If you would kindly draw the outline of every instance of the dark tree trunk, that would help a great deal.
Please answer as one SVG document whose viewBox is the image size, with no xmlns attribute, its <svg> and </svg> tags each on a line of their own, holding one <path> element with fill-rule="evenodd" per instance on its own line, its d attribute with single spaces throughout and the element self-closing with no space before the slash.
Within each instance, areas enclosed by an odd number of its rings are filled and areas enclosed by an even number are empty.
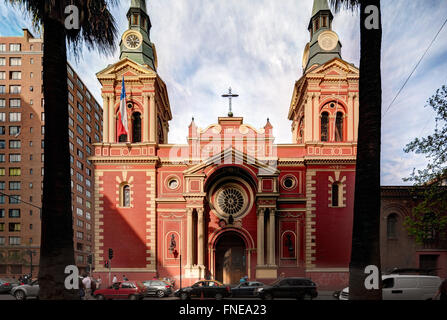
<svg viewBox="0 0 447 320">
<path fill-rule="evenodd" d="M 47 15 L 43 19 L 44 31 L 43 78 L 45 106 L 44 104 L 45 119 L 44 154 L 45 154 L 42 203 L 42 220 L 40 260 L 39 273 L 40 299 L 75 299 L 79 297 L 75 291 L 69 291 L 65 289 L 64 282 L 66 276 L 64 272 L 66 265 L 75 265 L 74 258 L 73 229 L 71 202 L 71 186 L 69 140 L 68 131 L 68 105 L 66 31 L 63 24 Z"/>
<path fill-rule="evenodd" d="M 380 172 L 381 138 L 381 109 L 382 101 L 381 78 L 381 51 L 382 31 L 380 11 L 380 0 L 362 0 L 361 5 L 361 16 L 360 20 L 361 38 L 360 78 L 359 83 L 359 128 L 355 188 L 353 232 L 349 286 L 350 290 L 349 295 L 352 300 L 382 300 L 381 284 L 380 235 Z M 376 265 L 379 269 L 379 280 L 380 286 L 378 290 L 367 290 L 364 284 L 366 277 L 365 268 L 370 265 Z M 379 10 L 379 29 L 368 30 L 365 26 L 365 20 L 369 15 L 365 14 L 365 8 L 370 5 L 376 6 Z"/>
</svg>

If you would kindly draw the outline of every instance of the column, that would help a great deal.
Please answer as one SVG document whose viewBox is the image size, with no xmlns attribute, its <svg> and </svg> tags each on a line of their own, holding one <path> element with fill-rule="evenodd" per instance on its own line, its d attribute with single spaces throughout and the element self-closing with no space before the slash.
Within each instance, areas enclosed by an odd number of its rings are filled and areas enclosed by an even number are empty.
<svg viewBox="0 0 447 320">
<path fill-rule="evenodd" d="M 358 137 L 359 119 L 359 99 L 358 94 L 355 94 L 353 98 L 353 103 L 354 121 L 354 141 L 356 142 L 358 141 Z"/>
<path fill-rule="evenodd" d="M 312 138 L 313 115 L 312 108 L 313 102 L 312 104 L 313 99 L 311 94 L 307 94 L 307 99 L 305 103 L 304 118 L 304 142 L 309 142 L 313 141 Z"/>
<path fill-rule="evenodd" d="M 103 141 L 104 143 L 108 143 L 109 141 L 109 116 L 109 104 L 108 97 L 106 94 L 102 94 L 103 102 Z"/>
<path fill-rule="evenodd" d="M 155 100 L 155 93 L 151 93 L 150 96 L 150 108 L 149 112 L 150 118 L 149 137 L 149 141 L 153 143 L 155 143 L 157 138 L 156 131 L 157 122 L 157 118 Z"/>
<path fill-rule="evenodd" d="M 353 141 L 354 133 L 354 116 L 353 112 L 354 108 L 354 94 L 349 92 L 348 97 L 348 101 L 347 120 L 347 139 L 348 143 Z"/>
<path fill-rule="evenodd" d="M 115 105 L 115 94 L 111 94 L 110 96 L 109 94 L 109 142 L 114 143 L 118 142 L 117 138 L 116 137 L 116 123 L 115 118 L 116 120 Z M 104 119 L 103 122 L 105 122 Z"/>
<path fill-rule="evenodd" d="M 149 94 L 145 93 L 143 93 L 143 110 L 144 108 L 143 115 L 143 142 L 148 142 L 149 140 Z"/>
<path fill-rule="evenodd" d="M 204 238 L 204 209 L 202 208 L 198 208 L 197 211 L 198 219 L 197 246 L 198 253 L 197 258 L 197 264 L 200 266 L 204 265 L 204 245 L 205 247 Z"/>
<path fill-rule="evenodd" d="M 264 265 L 264 210 L 265 209 L 261 208 L 256 211 L 258 211 L 257 222 L 257 265 L 260 266 Z"/>
<path fill-rule="evenodd" d="M 191 208 L 187 208 L 187 259 L 186 264 L 188 267 L 192 266 L 193 252 L 193 241 L 192 237 L 193 233 L 193 221 L 192 217 L 193 209 Z"/>
<path fill-rule="evenodd" d="M 315 93 L 313 100 L 312 112 L 313 114 L 313 141 L 320 141 L 320 120 L 321 122 L 320 115 L 320 107 L 319 109 L 320 101 L 320 93 Z"/>
<path fill-rule="evenodd" d="M 271 208 L 268 223 L 268 245 L 267 249 L 268 257 L 268 265 L 272 265 L 271 266 L 275 265 L 275 209 Z"/>
</svg>

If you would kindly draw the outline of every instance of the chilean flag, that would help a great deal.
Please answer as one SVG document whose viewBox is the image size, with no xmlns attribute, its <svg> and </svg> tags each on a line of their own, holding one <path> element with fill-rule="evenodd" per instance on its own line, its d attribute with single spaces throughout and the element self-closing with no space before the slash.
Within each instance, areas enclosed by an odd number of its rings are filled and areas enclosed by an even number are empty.
<svg viewBox="0 0 447 320">
<path fill-rule="evenodd" d="M 122 135 L 128 135 L 128 122 L 126 104 L 126 95 L 124 78 L 123 76 L 122 85 L 122 89 L 120 99 L 120 105 L 118 123 L 117 133 L 119 138 Z"/>
</svg>

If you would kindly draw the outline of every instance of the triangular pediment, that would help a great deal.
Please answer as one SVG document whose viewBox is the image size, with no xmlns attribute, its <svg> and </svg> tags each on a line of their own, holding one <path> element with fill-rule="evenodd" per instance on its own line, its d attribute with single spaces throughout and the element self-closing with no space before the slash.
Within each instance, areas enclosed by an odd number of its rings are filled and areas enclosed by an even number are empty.
<svg viewBox="0 0 447 320">
<path fill-rule="evenodd" d="M 133 61 L 126 57 L 114 64 L 110 65 L 101 71 L 96 74 L 98 79 L 107 79 L 114 78 L 119 81 L 123 76 L 126 77 L 138 77 L 142 76 L 149 77 L 157 77 L 157 73 L 148 67 L 145 66 Z"/>
<path fill-rule="evenodd" d="M 359 69 L 345 61 L 338 58 L 335 58 L 322 65 L 315 68 L 308 73 L 309 76 L 318 75 L 330 75 L 337 76 L 341 75 L 343 76 L 351 74 L 359 75 Z"/>
<path fill-rule="evenodd" d="M 229 147 L 223 151 L 205 160 L 200 163 L 195 165 L 184 171 L 184 175 L 192 175 L 202 173 L 207 167 L 214 166 L 234 164 L 241 165 L 247 165 L 258 169 L 258 176 L 267 176 L 278 175 L 279 171 L 276 166 L 277 162 L 277 158 L 259 159 L 245 153 L 232 147 Z"/>
</svg>

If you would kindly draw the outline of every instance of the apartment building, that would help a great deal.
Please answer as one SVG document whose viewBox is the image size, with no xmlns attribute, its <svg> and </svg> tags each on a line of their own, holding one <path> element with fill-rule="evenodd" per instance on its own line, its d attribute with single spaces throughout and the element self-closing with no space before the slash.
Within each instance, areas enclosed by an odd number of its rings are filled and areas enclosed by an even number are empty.
<svg viewBox="0 0 447 320">
<path fill-rule="evenodd" d="M 35 277 L 38 271 L 41 224 L 40 213 L 43 179 L 45 117 L 42 84 L 42 72 L 43 40 L 32 35 L 28 30 L 24 29 L 22 37 L 0 37 L 0 276 L 18 276 L 32 271 Z M 67 64 L 68 75 L 67 84 L 69 95 L 69 127 L 71 160 L 72 192 L 72 204 L 74 231 L 75 261 L 82 271 L 87 269 L 89 256 L 93 251 L 94 193 L 94 175 L 92 163 L 87 159 L 93 152 L 92 143 L 102 141 L 102 109 L 70 65 Z"/>
</svg>

